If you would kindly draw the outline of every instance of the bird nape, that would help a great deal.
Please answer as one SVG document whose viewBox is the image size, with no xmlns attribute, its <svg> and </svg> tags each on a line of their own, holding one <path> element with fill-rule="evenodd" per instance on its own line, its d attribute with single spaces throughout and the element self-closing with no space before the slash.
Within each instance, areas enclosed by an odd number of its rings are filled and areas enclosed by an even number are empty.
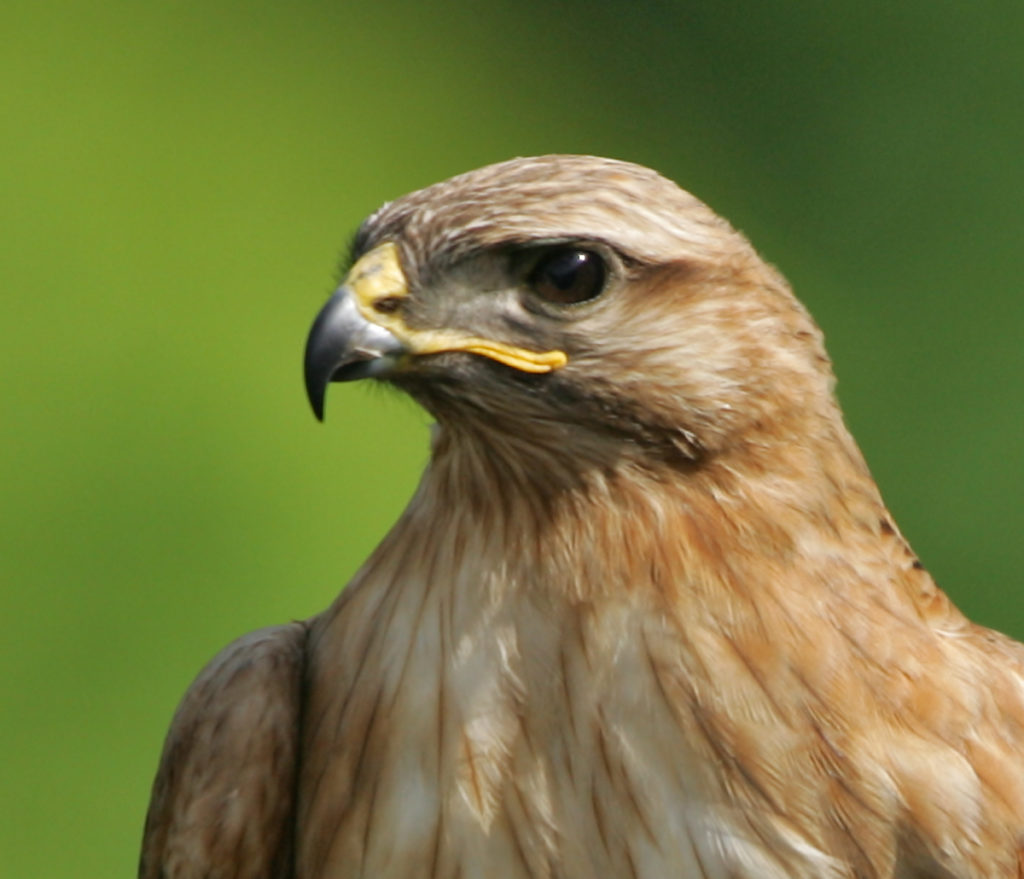
<svg viewBox="0 0 1024 879">
<path fill-rule="evenodd" d="M 1024 876 L 1024 647 L 967 621 L 938 589 L 894 524 L 838 410 L 821 334 L 780 275 L 711 209 L 650 169 L 582 155 L 512 160 L 468 173 L 386 204 L 362 224 L 349 275 L 318 316 L 307 342 L 304 380 L 318 417 L 330 382 L 369 378 L 404 388 L 438 421 L 429 465 L 408 508 L 333 606 L 314 618 L 249 634 L 220 652 L 188 690 L 168 733 L 147 816 L 141 877 L 465 877 L 859 879 Z"/>
</svg>

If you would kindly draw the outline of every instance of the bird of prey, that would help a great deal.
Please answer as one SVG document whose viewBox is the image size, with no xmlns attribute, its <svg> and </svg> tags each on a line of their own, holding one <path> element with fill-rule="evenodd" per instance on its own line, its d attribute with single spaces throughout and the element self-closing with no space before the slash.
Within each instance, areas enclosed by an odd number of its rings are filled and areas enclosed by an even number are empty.
<svg viewBox="0 0 1024 879">
<path fill-rule="evenodd" d="M 354 240 L 351 271 L 317 317 L 307 341 L 304 380 L 318 417 L 330 382 L 370 378 L 405 390 L 436 418 L 430 463 L 408 508 L 334 604 L 315 618 L 248 634 L 217 655 L 187 692 L 168 734 L 148 812 L 141 877 L 569 879 L 998 879 L 1024 876 L 1024 646 L 966 620 L 934 583 L 895 525 L 838 409 L 821 333 L 782 279 L 731 226 L 695 198 L 648 168 L 582 155 L 514 159 L 456 177 L 386 204 L 364 222 Z"/>
</svg>

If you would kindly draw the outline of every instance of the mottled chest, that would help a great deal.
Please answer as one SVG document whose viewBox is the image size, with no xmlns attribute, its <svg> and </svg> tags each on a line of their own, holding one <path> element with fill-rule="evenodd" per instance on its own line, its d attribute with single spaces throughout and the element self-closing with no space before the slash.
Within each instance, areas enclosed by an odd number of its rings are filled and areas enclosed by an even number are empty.
<svg viewBox="0 0 1024 879">
<path fill-rule="evenodd" d="M 502 607 L 449 638 L 440 608 L 426 604 L 409 641 L 368 639 L 344 699 L 312 705 L 307 731 L 321 760 L 304 768 L 300 807 L 299 874 L 313 877 L 351 875 L 400 877 L 485 876 L 497 879 L 535 877 L 761 877 L 838 876 L 827 858 L 792 832 L 752 820 L 729 794 L 688 694 L 682 646 L 662 621 L 629 603 L 559 615 L 532 613 L 525 619 Z"/>
</svg>

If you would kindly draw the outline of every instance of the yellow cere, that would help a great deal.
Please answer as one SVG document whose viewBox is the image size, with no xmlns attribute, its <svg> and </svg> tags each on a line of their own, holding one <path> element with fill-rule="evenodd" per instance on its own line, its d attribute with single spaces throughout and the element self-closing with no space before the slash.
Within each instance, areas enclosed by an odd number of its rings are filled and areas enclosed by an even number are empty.
<svg viewBox="0 0 1024 879">
<path fill-rule="evenodd" d="M 375 305 L 385 300 L 401 299 L 409 296 L 408 283 L 403 271 L 397 246 L 392 242 L 384 242 L 362 256 L 351 269 L 345 283 L 352 292 L 358 309 L 365 319 L 389 331 L 405 345 L 411 354 L 424 355 L 449 351 L 464 351 L 484 356 L 521 371 L 533 373 L 546 373 L 567 365 L 568 357 L 564 352 L 557 350 L 538 352 L 513 346 L 501 342 L 476 337 L 451 329 L 426 330 L 409 328 L 405 323 L 399 309 L 385 311 L 376 309 Z"/>
<path fill-rule="evenodd" d="M 408 296 L 408 286 L 401 264 L 397 246 L 392 242 L 385 242 L 363 255 L 352 267 L 345 282 L 355 296 L 359 309 L 363 316 L 383 326 L 379 318 L 387 316 L 378 314 L 373 307 L 374 303 L 390 298 L 403 298 Z"/>
</svg>

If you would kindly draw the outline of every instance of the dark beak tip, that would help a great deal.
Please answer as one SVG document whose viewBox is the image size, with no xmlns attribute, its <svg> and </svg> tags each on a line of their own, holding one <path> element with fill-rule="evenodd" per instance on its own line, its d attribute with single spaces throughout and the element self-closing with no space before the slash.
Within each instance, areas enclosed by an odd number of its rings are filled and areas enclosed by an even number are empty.
<svg viewBox="0 0 1024 879">
<path fill-rule="evenodd" d="M 317 374 L 317 370 L 311 368 L 308 356 L 304 365 L 304 381 L 307 398 L 317 420 L 323 423 L 324 417 L 325 401 L 328 382 L 324 381 L 322 376 Z"/>
<path fill-rule="evenodd" d="M 304 384 L 308 400 L 317 420 L 323 422 L 327 390 L 337 363 L 338 349 L 341 345 L 334 319 L 336 311 L 336 297 L 332 297 L 317 315 L 306 341 L 303 365 Z"/>
</svg>

